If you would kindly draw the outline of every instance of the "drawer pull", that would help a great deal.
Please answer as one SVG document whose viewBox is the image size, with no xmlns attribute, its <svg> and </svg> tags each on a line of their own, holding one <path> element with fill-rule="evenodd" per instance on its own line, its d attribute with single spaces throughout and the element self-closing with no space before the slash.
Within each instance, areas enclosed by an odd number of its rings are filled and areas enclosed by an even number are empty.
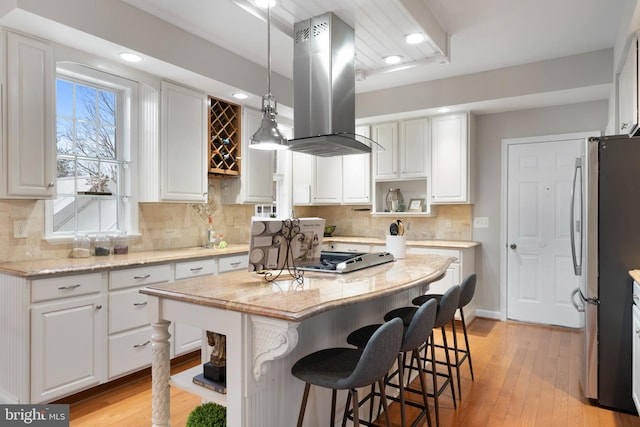
<svg viewBox="0 0 640 427">
<path fill-rule="evenodd" d="M 76 285 L 62 286 L 58 287 L 58 290 L 69 290 L 77 288 L 81 286 L 80 284 L 74 284 Z"/>
<path fill-rule="evenodd" d="M 101 310 L 102 309 L 102 305 L 98 305 L 94 308 L 97 310 Z"/>
<path fill-rule="evenodd" d="M 636 331 L 636 334 L 640 335 L 640 328 L 636 328 L 635 333 Z"/>
<path fill-rule="evenodd" d="M 143 276 L 134 276 L 133 278 L 137 280 L 142 280 L 150 278 L 152 276 L 149 274 L 147 274 Z"/>
<path fill-rule="evenodd" d="M 147 305 L 147 301 L 143 302 L 135 303 L 132 305 L 137 306 L 145 306 Z"/>
<path fill-rule="evenodd" d="M 195 268 L 190 268 L 190 271 L 195 272 L 201 271 L 204 268 L 202 267 L 193 267 Z"/>
<path fill-rule="evenodd" d="M 141 348 L 146 346 L 151 343 L 149 342 L 151 341 L 147 341 L 141 344 L 139 344 L 133 345 L 133 348 Z"/>
<path fill-rule="evenodd" d="M 234 266 L 239 266 L 241 263 L 241 261 L 237 261 L 235 262 L 231 262 L 230 265 L 236 267 Z"/>
</svg>

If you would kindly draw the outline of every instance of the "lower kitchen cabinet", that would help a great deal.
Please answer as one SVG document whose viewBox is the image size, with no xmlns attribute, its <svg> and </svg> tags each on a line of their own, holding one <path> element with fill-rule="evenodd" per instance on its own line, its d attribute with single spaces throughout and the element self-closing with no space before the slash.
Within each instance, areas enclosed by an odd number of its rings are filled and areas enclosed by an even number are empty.
<svg viewBox="0 0 640 427">
<path fill-rule="evenodd" d="M 146 285 L 169 282 L 191 277 L 247 268 L 248 254 L 239 254 L 184 261 L 78 274 L 65 274 L 33 279 L 0 273 L 0 392 L 0 403 L 47 403 L 134 372 L 151 365 L 151 331 L 147 310 L 147 297 L 138 291 Z M 202 343 L 203 330 L 186 325 L 174 324 L 170 332 L 172 336 L 171 358 L 206 346 L 206 340 Z"/>
<path fill-rule="evenodd" d="M 447 256 L 457 258 L 450 265 L 447 270 L 446 275 L 441 279 L 430 284 L 427 294 L 442 294 L 448 290 L 451 286 L 459 285 L 466 276 L 474 272 L 475 268 L 475 248 L 465 248 L 455 249 L 445 248 L 413 247 L 407 247 L 407 254 L 422 254 Z M 474 298 L 465 309 L 465 321 L 470 322 L 475 316 L 476 306 Z M 456 313 L 456 318 L 459 318 L 459 313 Z"/>
<path fill-rule="evenodd" d="M 633 336 L 632 341 L 632 398 L 637 411 L 640 413 L 640 305 L 640 285 L 634 281 L 633 286 L 633 297 L 634 303 L 632 306 L 632 318 L 633 323 L 632 332 Z"/>
<path fill-rule="evenodd" d="M 100 288 L 95 289 L 94 284 L 101 282 L 101 273 L 95 274 L 68 276 L 61 278 L 34 280 L 32 284 L 32 299 L 48 298 L 46 301 L 34 304 L 31 309 L 31 384 L 30 403 L 48 402 L 72 393 L 104 382 L 106 378 L 104 367 L 107 353 L 105 339 L 106 305 L 105 297 Z M 83 289 L 94 290 L 89 295 L 75 296 L 72 291 L 82 292 Z M 43 289 L 57 291 L 58 295 L 43 295 Z"/>
</svg>

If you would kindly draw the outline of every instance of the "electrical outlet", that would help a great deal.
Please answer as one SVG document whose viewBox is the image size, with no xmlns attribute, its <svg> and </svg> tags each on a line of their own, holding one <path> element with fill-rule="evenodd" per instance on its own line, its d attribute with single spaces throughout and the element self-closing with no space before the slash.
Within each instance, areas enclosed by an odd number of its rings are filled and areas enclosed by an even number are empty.
<svg viewBox="0 0 640 427">
<path fill-rule="evenodd" d="M 473 224 L 474 228 L 488 228 L 489 226 L 489 221 L 488 217 L 475 217 L 473 221 Z"/>
<path fill-rule="evenodd" d="M 25 221 L 14 221 L 13 225 L 14 227 L 14 238 L 26 238 L 27 236 L 27 222 Z"/>
</svg>

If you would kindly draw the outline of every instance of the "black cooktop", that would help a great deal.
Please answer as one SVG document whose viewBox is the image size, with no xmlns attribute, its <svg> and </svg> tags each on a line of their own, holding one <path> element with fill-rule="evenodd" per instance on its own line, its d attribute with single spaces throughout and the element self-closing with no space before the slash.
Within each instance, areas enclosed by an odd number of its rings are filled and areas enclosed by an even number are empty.
<svg viewBox="0 0 640 427">
<path fill-rule="evenodd" d="M 387 252 L 369 253 L 339 252 L 340 251 L 322 251 L 319 263 L 297 267 L 302 270 L 335 273 L 346 273 L 394 261 L 393 255 Z"/>
</svg>

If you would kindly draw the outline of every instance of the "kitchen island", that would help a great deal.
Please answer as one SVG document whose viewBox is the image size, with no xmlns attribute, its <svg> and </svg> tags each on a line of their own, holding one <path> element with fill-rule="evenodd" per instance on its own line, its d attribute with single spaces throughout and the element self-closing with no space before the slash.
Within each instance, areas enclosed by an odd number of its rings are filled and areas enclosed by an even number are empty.
<svg viewBox="0 0 640 427">
<path fill-rule="evenodd" d="M 258 274 L 239 271 L 167 284 L 146 286 L 141 292 L 148 297 L 149 319 L 153 329 L 152 339 L 152 422 L 154 427 L 168 426 L 170 406 L 169 391 L 170 383 L 185 388 L 227 407 L 227 424 L 231 426 L 261 426 L 266 427 L 295 425 L 304 384 L 290 375 L 290 368 L 300 357 L 322 348 L 346 345 L 345 338 L 348 333 L 365 324 L 380 322 L 384 313 L 394 308 L 410 304 L 411 299 L 427 290 L 429 283 L 443 276 L 454 258 L 434 255 L 411 255 L 404 259 L 343 275 L 306 272 L 303 281 L 299 283 L 284 274 L 277 282 L 268 283 Z M 169 379 L 169 325 L 173 320 L 226 335 L 227 367 L 226 394 L 212 392 L 191 384 L 191 378 L 202 371 L 201 366 Z M 306 417 L 306 425 L 329 425 L 330 390 L 316 390 L 311 394 Z M 339 399 L 337 414 L 344 406 L 344 399 Z M 204 351 L 202 361 L 209 360 Z"/>
</svg>

